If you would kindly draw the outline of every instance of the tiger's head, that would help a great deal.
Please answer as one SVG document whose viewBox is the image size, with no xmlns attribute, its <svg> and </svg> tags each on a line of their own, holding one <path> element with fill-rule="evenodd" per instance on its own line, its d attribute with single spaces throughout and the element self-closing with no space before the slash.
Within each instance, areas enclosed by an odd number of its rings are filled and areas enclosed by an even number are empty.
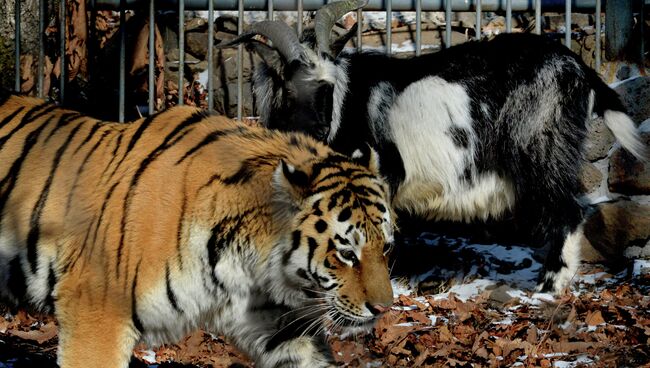
<svg viewBox="0 0 650 368">
<path fill-rule="evenodd" d="M 303 303 L 318 306 L 311 310 L 330 321 L 329 326 L 349 332 L 369 329 L 377 318 L 392 305 L 393 297 L 387 258 L 393 242 L 393 216 L 389 203 L 388 187 L 379 174 L 377 154 L 369 146 L 366 152 L 356 151 L 351 158 L 333 153 L 320 161 L 295 165 L 283 161 L 276 170 L 274 180 L 277 195 L 276 202 L 279 211 L 284 212 L 291 234 L 281 256 L 283 282 L 293 290 L 297 290 Z"/>
</svg>

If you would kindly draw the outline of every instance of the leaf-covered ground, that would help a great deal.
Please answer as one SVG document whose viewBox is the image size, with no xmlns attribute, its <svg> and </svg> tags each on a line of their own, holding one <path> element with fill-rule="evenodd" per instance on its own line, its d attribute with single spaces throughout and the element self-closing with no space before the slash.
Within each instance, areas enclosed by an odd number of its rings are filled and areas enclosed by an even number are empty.
<svg viewBox="0 0 650 368">
<path fill-rule="evenodd" d="M 463 239 L 450 239 L 425 233 L 410 243 L 417 245 L 413 252 L 439 265 L 427 272 L 394 280 L 395 306 L 377 324 L 371 335 L 344 338 L 331 335 L 331 343 L 337 359 L 343 366 L 356 367 L 633 367 L 650 366 L 650 261 L 632 260 L 627 268 L 616 274 L 609 274 L 601 265 L 584 265 L 574 279 L 574 287 L 559 298 L 531 292 L 540 264 L 535 249 L 513 246 L 471 244 Z M 23 311 L 11 313 L 6 308 L 0 320 L 0 367 L 54 366 L 56 347 L 56 322 L 49 316 L 30 315 Z M 140 346 L 135 349 L 132 367 L 157 366 L 254 367 L 251 362 L 222 338 L 203 331 L 197 331 L 178 343 L 155 348 Z"/>
</svg>

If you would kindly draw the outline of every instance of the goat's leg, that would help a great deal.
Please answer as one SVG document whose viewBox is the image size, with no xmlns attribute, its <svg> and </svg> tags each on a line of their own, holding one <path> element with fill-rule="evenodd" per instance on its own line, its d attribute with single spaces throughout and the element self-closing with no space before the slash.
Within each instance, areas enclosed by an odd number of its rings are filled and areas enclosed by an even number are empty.
<svg viewBox="0 0 650 368">
<path fill-rule="evenodd" d="M 582 236 L 582 212 L 580 207 L 573 198 L 554 204 L 555 208 L 551 211 L 545 211 L 539 229 L 539 237 L 547 247 L 548 251 L 543 269 L 539 275 L 539 281 L 538 290 L 558 294 L 566 287 L 570 286 L 572 280 L 577 273 L 581 261 L 580 244 Z"/>
</svg>

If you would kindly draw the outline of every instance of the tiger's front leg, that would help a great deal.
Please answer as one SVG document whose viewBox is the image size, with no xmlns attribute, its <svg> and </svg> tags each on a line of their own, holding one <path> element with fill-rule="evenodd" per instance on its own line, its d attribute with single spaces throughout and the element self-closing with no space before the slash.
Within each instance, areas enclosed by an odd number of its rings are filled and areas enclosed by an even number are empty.
<svg viewBox="0 0 650 368">
<path fill-rule="evenodd" d="M 109 295 L 105 298 L 99 293 L 90 288 L 86 282 L 77 283 L 69 282 L 70 287 L 66 288 L 66 279 L 59 288 L 59 297 L 55 304 L 55 314 L 59 324 L 59 342 L 57 362 L 61 368 L 80 368 L 84 367 L 113 368 L 127 368 L 132 356 L 132 351 L 139 338 L 139 333 L 134 325 L 130 308 L 130 303 L 118 302 L 122 300 L 121 295 Z"/>
<path fill-rule="evenodd" d="M 323 313 L 319 311 L 306 312 L 299 315 L 286 307 L 273 304 L 265 304 L 265 305 L 249 309 L 244 313 L 240 312 L 239 317 L 228 327 L 236 345 L 256 361 L 256 366 L 263 368 L 328 368 L 337 366 L 325 337 L 324 328 L 320 319 Z"/>
</svg>

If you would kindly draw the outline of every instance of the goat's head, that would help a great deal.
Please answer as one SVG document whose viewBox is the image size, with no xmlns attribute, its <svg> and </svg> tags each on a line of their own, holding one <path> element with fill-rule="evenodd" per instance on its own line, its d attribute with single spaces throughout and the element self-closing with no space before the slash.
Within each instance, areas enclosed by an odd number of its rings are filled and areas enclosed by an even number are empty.
<svg viewBox="0 0 650 368">
<path fill-rule="evenodd" d="M 253 79 L 253 88 L 262 122 L 269 128 L 306 132 L 321 140 L 325 140 L 329 132 L 334 102 L 333 98 L 336 75 L 335 58 L 355 31 L 355 27 L 334 42 L 330 42 L 330 34 L 336 20 L 346 13 L 364 6 L 367 2 L 360 0 L 346 0 L 329 3 L 317 11 L 313 28 L 306 29 L 299 39 L 294 30 L 281 21 L 266 21 L 255 23 L 244 33 L 221 47 L 247 43 L 248 48 L 256 52 L 263 61 L 256 69 Z M 272 45 L 255 40 L 255 35 L 260 35 L 271 41 Z"/>
</svg>

